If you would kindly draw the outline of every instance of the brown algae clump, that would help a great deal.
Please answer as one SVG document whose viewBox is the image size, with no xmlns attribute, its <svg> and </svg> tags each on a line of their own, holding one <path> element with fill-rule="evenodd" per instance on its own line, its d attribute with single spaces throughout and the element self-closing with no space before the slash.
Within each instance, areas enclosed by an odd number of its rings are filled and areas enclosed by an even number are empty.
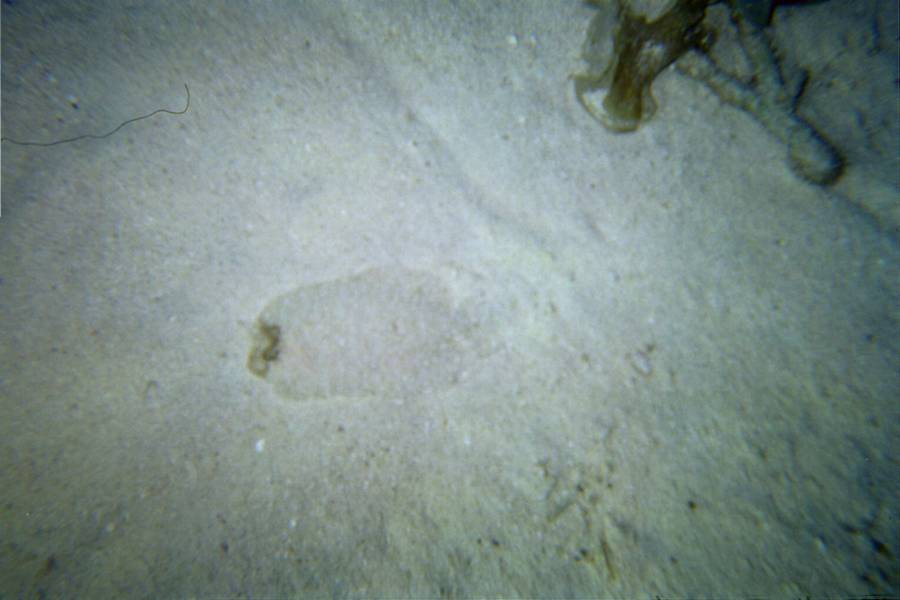
<svg viewBox="0 0 900 600">
<path fill-rule="evenodd" d="M 619 26 L 615 32 L 612 60 L 605 64 L 606 56 L 597 50 L 607 35 L 607 14 L 599 13 L 591 20 L 582 56 L 588 63 L 588 73 L 573 76 L 577 100 L 591 115 L 613 132 L 627 132 L 635 130 L 641 122 L 648 119 L 654 114 L 656 107 L 649 88 L 657 75 L 691 48 L 706 48 L 711 42 L 711 33 L 701 26 L 709 0 L 679 0 L 666 12 L 651 22 L 643 16 L 633 14 L 618 0 Z M 600 105 L 586 99 L 586 94 L 605 88 L 609 89 Z M 589 0 L 591 4 L 602 6 L 601 0 Z"/>
<path fill-rule="evenodd" d="M 631 12 L 623 0 L 615 0 L 616 11 L 601 10 L 591 20 L 581 56 L 588 64 L 587 72 L 573 77 L 577 99 L 589 114 L 613 132 L 631 132 L 652 116 L 656 108 L 650 89 L 654 79 L 663 69 L 676 62 L 681 72 L 705 84 L 721 101 L 746 111 L 788 147 L 788 164 L 800 178 L 818 185 L 831 185 L 842 175 L 845 164 L 841 153 L 809 122 L 796 112 L 809 75 L 788 72 L 773 46 L 768 25 L 774 5 L 773 0 L 728 0 L 726 4 L 732 25 L 736 27 L 740 49 L 752 72 L 749 77 L 741 77 L 720 66 L 711 54 L 715 33 L 703 25 L 707 6 L 715 0 L 676 0 L 666 12 L 652 21 Z M 603 101 L 595 102 L 590 93 L 607 88 Z M 606 6 L 605 0 L 587 0 L 596 7 Z"/>
</svg>

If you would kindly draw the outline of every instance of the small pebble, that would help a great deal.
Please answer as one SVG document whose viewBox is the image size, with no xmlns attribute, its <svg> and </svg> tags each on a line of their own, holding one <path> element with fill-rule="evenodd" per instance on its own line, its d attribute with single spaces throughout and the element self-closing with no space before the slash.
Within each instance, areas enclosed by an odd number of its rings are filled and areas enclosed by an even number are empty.
<svg viewBox="0 0 900 600">
<path fill-rule="evenodd" d="M 649 377 L 653 371 L 653 367 L 648 353 L 640 350 L 629 355 L 630 362 L 632 366 L 638 373 L 644 377 Z"/>
</svg>

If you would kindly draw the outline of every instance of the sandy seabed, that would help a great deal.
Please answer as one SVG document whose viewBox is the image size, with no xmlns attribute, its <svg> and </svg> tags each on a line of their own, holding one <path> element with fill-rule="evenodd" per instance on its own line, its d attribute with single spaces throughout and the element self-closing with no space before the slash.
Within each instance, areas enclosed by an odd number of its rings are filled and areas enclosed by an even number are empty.
<svg viewBox="0 0 900 600">
<path fill-rule="evenodd" d="M 785 149 L 755 121 L 672 69 L 655 81 L 658 114 L 633 135 L 611 135 L 588 116 L 574 99 L 571 80 L 592 9 L 573 1 L 108 2 L 4 2 L 2 9 L 2 134 L 16 140 L 50 141 L 109 131 L 125 120 L 161 108 L 180 111 L 189 85 L 191 110 L 133 122 L 112 136 L 46 147 L 3 144 L 0 234 L 0 597 L 777 597 L 897 595 L 898 299 L 897 4 L 876 0 L 778 9 L 773 30 L 786 58 L 804 64 L 812 74 L 802 110 L 846 154 L 848 172 L 830 189 L 809 185 L 788 170 Z"/>
</svg>

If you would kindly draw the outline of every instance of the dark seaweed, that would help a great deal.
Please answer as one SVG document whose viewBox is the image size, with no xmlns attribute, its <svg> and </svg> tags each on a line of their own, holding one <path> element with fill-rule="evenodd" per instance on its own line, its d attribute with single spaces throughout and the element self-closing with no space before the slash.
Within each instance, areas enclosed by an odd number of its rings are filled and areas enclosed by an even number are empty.
<svg viewBox="0 0 900 600">
<path fill-rule="evenodd" d="M 591 49 L 597 46 L 599 36 L 609 34 L 604 31 L 602 13 L 595 16 L 589 27 L 584 58 L 589 64 L 588 73 L 574 76 L 576 97 L 585 109 L 608 128 L 617 132 L 634 131 L 642 121 L 651 117 L 655 111 L 655 104 L 649 88 L 658 74 L 691 48 L 707 48 L 711 43 L 713 34 L 702 26 L 708 0 L 679 0 L 673 7 L 652 22 L 642 16 L 633 14 L 619 3 L 620 23 L 615 33 L 613 58 L 608 65 L 597 64 L 601 58 Z M 609 87 L 600 107 L 585 99 L 585 94 Z"/>
</svg>

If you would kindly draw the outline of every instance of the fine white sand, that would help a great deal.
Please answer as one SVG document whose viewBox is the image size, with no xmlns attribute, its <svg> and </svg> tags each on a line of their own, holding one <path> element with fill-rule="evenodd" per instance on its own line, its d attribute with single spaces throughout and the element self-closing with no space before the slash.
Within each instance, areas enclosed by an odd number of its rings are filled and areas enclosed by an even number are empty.
<svg viewBox="0 0 900 600">
<path fill-rule="evenodd" d="M 801 110 L 846 154 L 849 170 L 832 189 L 808 185 L 788 170 L 785 148 L 751 117 L 724 104 L 697 83 L 670 69 L 653 84 L 660 111 L 633 135 L 609 134 L 577 105 L 569 76 L 584 68 L 578 56 L 593 9 L 573 1 L 122 2 L 4 2 L 2 9 L 2 135 L 18 140 L 49 141 L 109 131 L 122 121 L 162 108 L 181 111 L 190 86 L 190 111 L 134 122 L 108 138 L 44 147 L 3 144 L 0 239 L 0 597 L 634 597 L 652 595 L 705 597 L 897 594 L 898 287 L 897 4 L 886 0 L 779 8 L 774 31 L 785 57 L 813 70 Z M 266 307 L 282 327 L 284 353 L 263 378 L 247 365 Z"/>
</svg>

